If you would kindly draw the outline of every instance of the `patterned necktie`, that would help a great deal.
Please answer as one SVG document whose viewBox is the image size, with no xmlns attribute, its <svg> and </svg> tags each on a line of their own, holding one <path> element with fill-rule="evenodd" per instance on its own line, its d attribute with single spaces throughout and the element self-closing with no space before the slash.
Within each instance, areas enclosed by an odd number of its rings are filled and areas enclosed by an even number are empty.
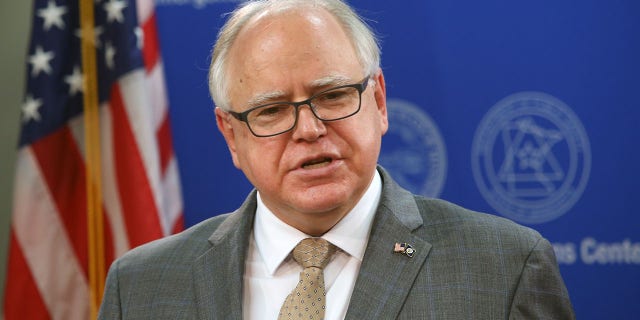
<svg viewBox="0 0 640 320">
<path fill-rule="evenodd" d="M 304 269 L 300 274 L 300 279 L 297 285 L 294 289 L 287 297 L 281 308 L 278 320 L 295 319 L 302 319 L 319 320 L 324 319 L 325 309 L 325 291 L 323 270 L 336 250 L 336 247 L 322 238 L 306 238 L 299 242 L 293 251 L 293 257 Z"/>
</svg>

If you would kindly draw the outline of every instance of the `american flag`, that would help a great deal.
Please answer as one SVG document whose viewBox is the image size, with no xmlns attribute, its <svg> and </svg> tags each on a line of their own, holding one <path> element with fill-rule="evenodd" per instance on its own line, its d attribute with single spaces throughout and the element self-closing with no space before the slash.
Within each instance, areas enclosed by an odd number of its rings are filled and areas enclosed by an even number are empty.
<svg viewBox="0 0 640 320">
<path fill-rule="evenodd" d="M 21 117 L 22 125 L 17 162 L 4 309 L 5 319 L 86 319 L 90 317 L 90 290 L 88 270 L 87 211 L 83 110 L 84 76 L 81 61 L 78 0 L 35 0 L 31 40 L 27 56 L 27 86 Z M 182 201 L 177 164 L 172 145 L 162 61 L 159 49 L 154 9 L 152 0 L 94 0 L 95 38 L 98 80 L 104 228 L 105 242 L 105 269 L 117 257 L 135 246 L 182 230 Z"/>
</svg>

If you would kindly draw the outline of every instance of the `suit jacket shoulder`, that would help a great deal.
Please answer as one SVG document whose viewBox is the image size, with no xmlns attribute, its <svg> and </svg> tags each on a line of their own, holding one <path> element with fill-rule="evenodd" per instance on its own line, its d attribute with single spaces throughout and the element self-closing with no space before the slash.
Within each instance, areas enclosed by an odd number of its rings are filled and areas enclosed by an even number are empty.
<svg viewBox="0 0 640 320">
<path fill-rule="evenodd" d="M 544 238 L 535 230 L 518 224 L 510 220 L 493 215 L 469 210 L 444 200 L 426 198 L 419 196 L 415 196 L 415 201 L 424 220 L 424 228 L 430 230 L 424 236 L 434 243 L 454 243 L 459 246 L 496 248 L 508 244 L 506 250 L 515 251 L 521 251 L 527 253 Z"/>
<path fill-rule="evenodd" d="M 169 319 L 211 318 L 213 311 L 218 315 L 230 315 L 238 311 L 229 301 L 241 301 L 241 281 L 244 266 L 243 262 L 255 210 L 255 194 L 251 193 L 243 206 L 234 212 L 213 217 L 177 234 L 145 244 L 130 251 L 113 263 L 109 271 L 104 296 L 98 319 L 155 319 L 159 316 Z"/>
<path fill-rule="evenodd" d="M 150 242 L 135 248 L 123 255 L 117 262 L 120 270 L 133 271 L 140 269 L 152 270 L 167 265 L 187 265 L 192 261 L 205 252 L 209 248 L 208 239 L 231 214 L 228 213 L 210 218 L 199 223 L 177 234 L 173 235 Z"/>
</svg>

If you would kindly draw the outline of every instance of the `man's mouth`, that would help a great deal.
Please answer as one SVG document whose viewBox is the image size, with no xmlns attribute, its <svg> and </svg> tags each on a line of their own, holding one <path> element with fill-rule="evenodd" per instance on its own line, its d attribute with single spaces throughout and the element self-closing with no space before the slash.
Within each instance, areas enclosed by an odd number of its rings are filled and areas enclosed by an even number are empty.
<svg viewBox="0 0 640 320">
<path fill-rule="evenodd" d="M 320 158 L 311 160 L 306 162 L 302 164 L 302 168 L 305 169 L 313 169 L 323 167 L 329 165 L 332 161 L 332 159 L 328 157 L 324 157 L 326 158 Z"/>
</svg>

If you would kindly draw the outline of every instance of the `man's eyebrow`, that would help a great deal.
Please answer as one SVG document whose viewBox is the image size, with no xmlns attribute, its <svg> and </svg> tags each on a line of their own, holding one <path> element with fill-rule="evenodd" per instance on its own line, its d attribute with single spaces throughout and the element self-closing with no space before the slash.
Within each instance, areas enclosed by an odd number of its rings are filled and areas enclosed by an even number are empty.
<svg viewBox="0 0 640 320">
<path fill-rule="evenodd" d="M 286 95 L 286 93 L 282 91 L 271 91 L 273 92 L 260 93 L 250 99 L 247 103 L 249 107 L 253 107 L 276 101 L 282 101 Z"/>
<path fill-rule="evenodd" d="M 350 84 L 353 80 L 348 77 L 341 75 L 331 75 L 326 77 L 325 77 L 312 81 L 310 85 L 311 88 L 319 88 L 331 86 L 338 86 L 343 85 Z"/>
</svg>

